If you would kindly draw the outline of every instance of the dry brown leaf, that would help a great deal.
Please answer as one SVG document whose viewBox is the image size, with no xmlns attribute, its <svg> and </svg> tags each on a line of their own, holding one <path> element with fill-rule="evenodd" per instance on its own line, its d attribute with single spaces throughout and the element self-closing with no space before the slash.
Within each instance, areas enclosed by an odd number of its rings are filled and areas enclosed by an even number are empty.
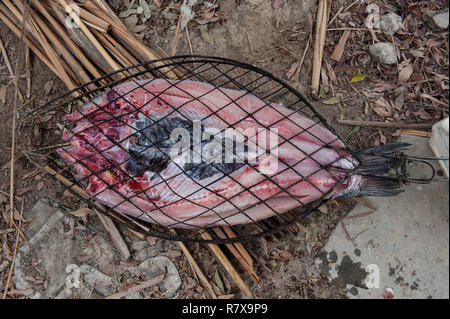
<svg viewBox="0 0 450 319">
<path fill-rule="evenodd" d="M 6 103 L 7 93 L 6 86 L 4 85 L 3 84 L 0 90 L 0 98 L 2 102 L 3 105 L 7 104 Z"/>
<path fill-rule="evenodd" d="M 277 250 L 272 253 L 272 258 L 276 260 L 285 261 L 290 259 L 293 257 L 291 253 L 285 250 Z"/>
<path fill-rule="evenodd" d="M 381 80 L 375 80 L 370 82 L 373 91 L 381 93 L 389 90 L 395 89 L 395 87 L 396 87 L 394 83 Z"/>
<path fill-rule="evenodd" d="M 174 258 L 181 256 L 181 252 L 178 250 L 172 249 L 174 250 L 168 250 L 170 251 L 160 253 L 160 255 L 162 255 L 173 259 Z"/>
<path fill-rule="evenodd" d="M 323 91 L 327 94 L 329 90 L 329 83 L 327 73 L 324 67 L 323 69 L 322 67 L 321 72 L 321 78 Z"/>
<path fill-rule="evenodd" d="M 23 188 L 17 189 L 16 194 L 18 196 L 20 196 L 27 192 L 32 191 L 33 187 L 34 186 L 27 186 L 29 187 L 25 187 Z"/>
<path fill-rule="evenodd" d="M 295 73 L 298 68 L 300 64 L 300 62 L 295 62 L 295 64 L 294 62 L 286 73 L 286 78 L 290 80 Z"/>
<path fill-rule="evenodd" d="M 385 136 L 383 135 L 382 131 L 379 131 L 380 141 L 382 144 L 386 144 L 387 140 Z"/>
<path fill-rule="evenodd" d="M 395 99 L 394 104 L 394 108 L 397 110 L 401 110 L 403 108 L 404 102 L 404 92 L 401 92 Z"/>
<path fill-rule="evenodd" d="M 376 113 L 381 117 L 383 118 L 392 116 L 392 111 L 391 107 L 389 103 L 384 97 L 380 97 L 379 99 L 375 101 L 376 102 L 372 104 L 372 110 Z"/>
<path fill-rule="evenodd" d="M 313 29 L 313 17 L 310 13 L 306 16 L 305 23 L 305 29 L 307 33 L 311 33 Z"/>
<path fill-rule="evenodd" d="M 75 211 L 70 212 L 71 215 L 78 217 L 82 219 L 84 225 L 87 225 L 88 223 L 88 215 L 93 211 L 89 208 L 81 208 Z"/>
<path fill-rule="evenodd" d="M 42 189 L 44 185 L 44 181 L 40 181 L 37 185 L 37 189 L 38 191 L 42 190 Z"/>
<path fill-rule="evenodd" d="M 412 64 L 408 64 L 400 70 L 398 78 L 398 83 L 401 84 L 402 84 L 408 81 L 410 77 L 413 72 L 413 66 Z"/>
<path fill-rule="evenodd" d="M 53 87 L 54 81 L 52 80 L 50 80 L 46 82 L 44 86 L 44 95 L 48 95 L 52 89 Z"/>
<path fill-rule="evenodd" d="M 284 0 L 275 0 L 272 4 L 272 5 L 274 9 L 278 9 L 280 7 Z"/>
<path fill-rule="evenodd" d="M 11 288 L 9 292 L 10 295 L 18 295 L 29 296 L 33 294 L 34 292 L 35 291 L 31 288 L 27 289 L 19 289 Z"/>
<path fill-rule="evenodd" d="M 419 58 L 423 58 L 425 56 L 425 52 L 423 50 L 419 49 L 418 50 L 414 49 L 410 49 L 409 51 L 414 57 Z"/>
</svg>

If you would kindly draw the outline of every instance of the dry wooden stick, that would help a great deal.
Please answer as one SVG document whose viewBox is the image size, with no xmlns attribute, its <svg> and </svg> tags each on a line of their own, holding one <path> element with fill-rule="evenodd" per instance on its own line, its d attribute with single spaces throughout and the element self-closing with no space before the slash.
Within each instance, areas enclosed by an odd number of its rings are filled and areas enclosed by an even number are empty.
<svg viewBox="0 0 450 319">
<path fill-rule="evenodd" d="M 173 45 L 171 53 L 172 57 L 173 56 L 175 55 L 179 38 L 179 34 L 181 22 L 181 16 L 180 14 L 175 32 L 174 38 Z"/>
<path fill-rule="evenodd" d="M 327 0 L 319 0 L 317 16 L 316 30 L 314 48 L 314 54 L 312 74 L 311 87 L 311 93 L 315 95 L 318 93 L 319 88 L 320 74 L 322 61 L 327 21 Z"/>
<path fill-rule="evenodd" d="M 22 204 L 20 214 L 19 225 L 17 231 L 18 233 L 16 237 L 14 251 L 13 256 L 8 274 L 7 281 L 4 290 L 3 299 L 6 299 L 7 294 L 12 276 L 14 267 L 15 265 L 15 260 L 17 255 L 19 238 L 19 232 L 21 228 L 22 223 L 22 219 L 24 207 L 24 200 L 22 200 Z"/>
<path fill-rule="evenodd" d="M 340 61 L 341 58 L 344 51 L 345 45 L 348 39 L 351 32 L 350 30 L 345 30 L 341 37 L 332 54 L 330 58 L 336 61 Z"/>
<path fill-rule="evenodd" d="M 183 252 L 191 266 L 194 270 L 195 272 L 202 282 L 204 286 L 210 295 L 213 299 L 217 299 L 217 297 L 215 293 L 214 292 L 213 288 L 204 274 L 187 248 L 183 242 L 177 241 L 177 244 Z M 169 230 L 175 235 L 177 235 L 176 231 L 173 229 Z"/>
<path fill-rule="evenodd" d="M 42 31 L 45 36 L 52 42 L 54 46 L 62 56 L 65 61 L 66 61 L 68 65 L 76 75 L 75 79 L 80 79 L 81 83 L 78 84 L 88 83 L 92 80 L 90 78 L 83 67 L 62 42 L 58 38 L 45 22 L 34 12 L 31 9 L 31 16 L 37 24 Z"/>
<path fill-rule="evenodd" d="M 234 256 L 244 269 L 250 276 L 254 282 L 258 282 L 259 278 L 251 266 L 236 248 L 234 245 L 229 243 L 230 244 L 225 244 L 225 245 Z M 219 238 L 223 239 L 227 238 L 227 237 L 223 231 L 219 228 L 214 228 L 213 230 L 217 235 Z"/>
<path fill-rule="evenodd" d="M 368 121 L 346 120 L 338 120 L 338 124 L 347 125 L 359 126 L 372 127 L 380 127 L 401 128 L 406 128 L 425 129 L 433 127 L 433 123 L 396 123 L 384 122 Z"/>
<path fill-rule="evenodd" d="M 11 77 L 13 77 L 14 78 L 16 76 L 13 69 L 8 55 L 6 49 L 2 40 L 0 38 L 0 48 L 9 72 Z M 23 104 L 24 101 L 23 96 L 21 92 L 19 87 L 17 85 L 17 92 L 20 99 Z"/>
<path fill-rule="evenodd" d="M 90 23 L 90 25 L 100 31 L 106 33 L 109 29 L 111 24 L 86 10 L 81 7 L 79 12 L 81 19 L 86 20 L 84 21 Z"/>
<path fill-rule="evenodd" d="M 425 93 L 421 93 L 420 96 L 423 98 L 425 98 L 430 100 L 434 102 L 447 108 L 449 108 L 449 107 L 448 103 L 441 101 L 430 95 Z"/>
<path fill-rule="evenodd" d="M 50 57 L 56 70 L 57 70 L 57 74 L 68 87 L 71 90 L 77 87 L 68 75 L 61 62 L 58 55 L 54 49 L 48 42 L 46 38 L 36 24 L 32 16 L 29 16 L 26 25 L 28 25 L 29 29 L 32 34 L 40 43 L 44 50 Z M 9 0 L 4 0 L 4 2 L 8 7 L 16 16 L 16 17 L 21 23 L 25 25 L 24 19 L 21 13 L 12 4 Z M 25 8 L 24 4 L 16 0 L 15 3 L 19 8 L 23 12 L 25 12 Z"/>
<path fill-rule="evenodd" d="M 164 273 L 157 275 L 146 281 L 140 284 L 138 284 L 127 289 L 127 290 L 116 293 L 104 298 L 105 299 L 119 299 L 128 295 L 142 290 L 155 285 L 159 284 L 164 279 L 165 275 Z"/>
<path fill-rule="evenodd" d="M 117 248 L 118 248 L 121 253 L 124 260 L 128 260 L 130 256 L 130 252 L 125 242 L 119 232 L 117 228 L 111 219 L 111 218 L 97 211 L 95 211 L 100 220 L 107 231 L 110 235 Z"/>
<path fill-rule="evenodd" d="M 40 1 L 36 0 L 31 0 L 31 3 L 47 20 L 69 48 L 71 51 L 89 72 L 96 78 L 102 77 L 98 70 L 86 57 L 78 46 L 73 41 L 67 33 L 66 31 L 56 19 L 50 14 L 48 12 L 41 3 Z"/>
<path fill-rule="evenodd" d="M 26 71 L 26 79 L 27 87 L 26 96 L 28 100 L 31 96 L 31 64 L 30 49 L 27 45 L 26 47 L 25 63 Z"/>
<path fill-rule="evenodd" d="M 432 136 L 432 132 L 426 131 L 417 130 L 409 129 L 404 129 L 406 130 L 401 130 L 401 133 L 404 134 L 412 135 L 417 136 L 430 138 Z"/>
<path fill-rule="evenodd" d="M 92 1 L 85 2 L 85 7 L 95 14 L 99 16 L 103 19 L 111 23 L 111 32 L 122 44 L 122 45 L 130 50 L 136 58 L 143 62 L 150 60 L 156 60 L 160 58 L 155 52 L 133 36 L 127 29 L 120 19 L 112 12 L 107 14 L 104 10 L 99 9 Z M 166 67 L 160 70 L 166 72 L 166 76 L 172 79 L 180 78 L 183 75 L 177 70 L 168 70 Z M 94 1 L 97 2 L 103 2 L 103 6 L 104 5 L 108 6 L 102 1 Z M 157 65 L 162 65 L 162 62 L 158 62 Z M 108 13 L 111 9 L 109 7 Z"/>
<path fill-rule="evenodd" d="M 245 248 L 242 243 L 236 242 L 237 243 L 232 243 L 241 254 L 248 264 L 252 267 L 253 267 L 253 260 Z M 229 238 L 234 238 L 236 237 L 234 233 L 231 228 L 227 226 L 222 226 L 224 227 L 221 227 Z"/>
<path fill-rule="evenodd" d="M 219 247 L 215 244 L 207 244 L 208 246 L 219 261 L 236 284 L 241 290 L 243 292 L 244 298 L 252 298 L 253 295 L 250 290 L 241 277 Z M 207 232 L 203 232 L 199 235 L 205 240 L 212 240 L 212 238 Z"/>
<path fill-rule="evenodd" d="M 50 61 L 43 53 L 40 46 L 28 34 L 24 34 L 23 39 L 26 45 L 30 47 L 37 56 L 56 74 L 58 73 Z M 7 8 L 5 8 L 0 2 L 0 19 L 15 33 L 17 37 L 21 37 L 21 31 L 17 25 L 13 22 L 15 18 L 11 15 Z"/>
<path fill-rule="evenodd" d="M 73 10 L 71 6 L 69 6 L 66 0 L 57 0 L 60 5 L 64 8 L 66 8 L 66 10 L 70 16 L 75 22 L 84 34 L 89 40 L 93 45 L 100 53 L 110 66 L 113 71 L 120 70 L 121 68 L 112 58 L 106 51 L 103 47 L 93 35 L 83 22 L 82 22 L 78 16 Z"/>
</svg>

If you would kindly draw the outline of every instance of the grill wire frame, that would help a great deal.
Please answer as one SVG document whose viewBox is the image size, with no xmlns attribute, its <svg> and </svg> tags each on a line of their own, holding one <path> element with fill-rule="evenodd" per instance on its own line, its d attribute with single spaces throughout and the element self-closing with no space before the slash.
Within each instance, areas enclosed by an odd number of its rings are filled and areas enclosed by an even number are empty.
<svg viewBox="0 0 450 319">
<path fill-rule="evenodd" d="M 289 141 L 297 135 L 307 131 L 313 126 L 320 125 L 332 132 L 337 138 L 309 154 L 305 153 L 306 157 L 293 165 L 297 165 L 308 158 L 319 164 L 319 168 L 308 176 L 304 176 L 297 172 L 303 178 L 286 188 L 291 187 L 300 182 L 306 181 L 317 189 L 307 178 L 350 154 L 356 162 L 353 169 L 347 171 L 343 177 L 336 177 L 338 181 L 335 186 L 326 192 L 320 191 L 323 197 L 310 203 L 303 203 L 266 175 L 264 180 L 248 187 L 241 184 L 226 173 L 221 178 L 229 177 L 243 187 L 242 191 L 225 200 L 237 208 L 230 200 L 247 191 L 251 192 L 250 188 L 268 180 L 275 184 L 281 191 L 264 200 L 258 198 L 258 202 L 244 209 L 246 210 L 261 204 L 268 206 L 276 214 L 269 220 L 279 219 L 273 223 L 263 219 L 247 225 L 228 225 L 234 233 L 236 237 L 221 238 L 216 235 L 210 227 L 202 227 L 191 229 L 177 229 L 178 234 L 168 227 L 150 223 L 141 220 L 118 212 L 99 203 L 91 196 L 83 196 L 72 189 L 82 181 L 74 181 L 71 170 L 65 165 L 61 165 L 57 163 L 59 156 L 49 157 L 42 165 L 49 165 L 56 170 L 48 175 L 57 180 L 58 174 L 68 177 L 73 182 L 69 185 L 62 183 L 64 187 L 81 200 L 87 203 L 90 207 L 111 218 L 122 225 L 142 234 L 169 240 L 221 244 L 249 241 L 261 237 L 265 237 L 279 232 L 312 213 L 318 207 L 328 200 L 328 196 L 338 187 L 357 171 L 362 162 L 357 153 L 352 150 L 340 136 L 301 93 L 271 74 L 255 66 L 225 58 L 194 55 L 184 55 L 154 60 L 127 67 L 94 80 L 44 104 L 24 117 L 24 122 L 40 114 L 64 110 L 63 113 L 69 114 L 73 105 L 78 108 L 81 102 L 92 101 L 95 97 L 108 91 L 120 84 L 132 81 L 138 84 L 138 88 L 146 89 L 135 81 L 141 79 L 164 78 L 173 73 L 181 74 L 180 80 L 191 80 L 209 83 L 217 90 L 222 93 L 221 88 L 229 88 L 248 91 L 235 100 L 225 94 L 231 101 L 208 116 L 218 116 L 216 113 L 232 104 L 236 105 L 246 113 L 246 118 L 253 115 L 270 104 L 267 100 L 270 96 L 276 95 L 294 97 L 296 102 L 285 107 L 290 108 L 298 104 L 302 104 L 302 108 L 293 110 L 313 120 L 314 124 L 307 128 L 303 128 L 287 117 L 282 114 L 282 118 L 273 124 L 286 119 L 300 127 L 299 133 L 287 139 L 281 136 L 284 142 L 299 148 Z M 290 219 L 286 220 L 286 213 L 278 213 L 264 202 L 274 197 L 283 191 L 300 202 L 301 210 L 296 212 L 290 211 Z M 311 156 L 325 147 L 333 148 L 329 144 L 340 141 L 344 144 L 345 148 L 336 148 L 347 153 L 326 166 L 319 163 Z M 238 100 L 247 94 L 254 95 L 264 102 L 264 106 L 251 113 L 243 109 L 239 104 Z M 263 97 L 256 90 L 267 83 L 277 84 L 275 89 L 271 90 L 270 94 Z M 212 239 L 208 240 L 199 238 L 199 233 L 195 229 L 208 232 Z M 253 80 L 249 83 L 242 84 L 243 79 L 251 75 L 257 76 L 257 80 Z M 114 185 L 108 185 L 107 190 L 112 190 L 121 195 L 125 202 L 130 200 L 114 189 Z M 127 101 L 132 107 L 130 114 L 145 106 L 136 107 L 131 102 Z M 221 78 L 226 79 L 226 83 L 216 86 L 214 82 Z M 157 94 L 149 93 L 154 96 L 149 102 L 160 97 L 167 89 Z M 256 83 L 261 80 L 265 80 L 264 84 L 260 84 L 255 88 L 250 88 L 250 84 Z M 69 127 L 56 125 L 56 129 L 63 133 Z M 94 172 L 88 168 L 91 173 L 86 179 L 94 175 L 103 180 L 98 175 L 100 171 Z M 124 95 L 128 95 L 131 91 L 124 94 L 120 94 L 113 100 L 125 99 Z M 90 145 L 96 149 L 95 155 L 105 156 L 96 146 Z M 86 167 L 81 161 L 93 156 L 90 154 L 84 158 L 74 160 Z M 239 76 L 229 75 L 236 70 L 244 71 Z M 110 101 L 107 105 L 102 106 L 95 103 L 98 108 L 104 112 Z M 115 142 L 108 138 L 116 146 L 123 148 L 120 144 L 123 140 Z M 199 100 L 201 96 L 196 97 L 192 96 L 192 100 L 205 104 Z M 245 212 L 238 210 L 236 214 L 244 214 L 251 219 Z M 170 86 L 182 90 L 175 83 Z M 117 168 L 122 171 L 119 164 L 113 164 Z M 105 121 L 117 120 L 117 116 Z M 294 168 L 285 163 L 288 170 Z M 211 79 L 212 74 L 219 74 L 215 78 Z M 79 112 L 84 119 L 88 117 Z M 255 224 L 260 229 L 255 231 Z M 128 174 L 129 180 L 134 178 Z M 141 193 L 148 197 L 142 189 Z M 211 75 L 205 74 L 212 71 Z M 312 134 L 316 139 L 321 139 Z M 221 68 L 227 68 L 226 72 Z M 64 111 L 69 107 L 70 111 Z M 94 126 L 98 126 L 91 121 Z M 87 144 L 91 143 L 85 140 Z"/>
</svg>

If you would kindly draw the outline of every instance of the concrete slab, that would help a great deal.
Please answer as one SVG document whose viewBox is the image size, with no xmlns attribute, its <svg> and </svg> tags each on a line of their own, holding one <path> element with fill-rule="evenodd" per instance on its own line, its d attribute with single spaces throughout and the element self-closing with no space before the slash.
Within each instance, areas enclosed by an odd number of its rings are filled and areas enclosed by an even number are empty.
<svg viewBox="0 0 450 319">
<path fill-rule="evenodd" d="M 353 241 L 349 240 L 342 226 L 338 226 L 316 263 L 324 276 L 325 275 L 337 285 L 346 288 L 348 297 L 357 298 L 449 298 L 449 185 L 446 179 L 438 177 L 438 180 L 426 185 L 411 184 L 406 187 L 404 193 L 390 198 L 367 198 L 371 204 L 377 208 L 376 212 L 368 216 L 349 219 L 345 219 L 345 226 L 351 237 L 357 236 Z M 409 155 L 426 156 L 433 156 L 428 146 L 427 139 L 405 135 L 400 140 L 414 144 L 409 151 Z M 430 173 L 424 166 L 415 164 L 409 167 L 409 171 L 416 176 L 426 176 Z M 370 209 L 359 204 L 349 215 L 370 211 Z"/>
</svg>

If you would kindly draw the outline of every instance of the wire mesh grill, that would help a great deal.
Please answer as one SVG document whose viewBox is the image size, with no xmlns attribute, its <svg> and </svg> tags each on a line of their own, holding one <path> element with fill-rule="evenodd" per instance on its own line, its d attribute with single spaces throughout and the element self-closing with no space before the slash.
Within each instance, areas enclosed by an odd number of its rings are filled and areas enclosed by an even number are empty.
<svg viewBox="0 0 450 319">
<path fill-rule="evenodd" d="M 181 56 L 144 63 L 109 74 L 46 104 L 29 115 L 55 114 L 55 129 L 66 143 L 47 158 L 47 172 L 62 182 L 66 188 L 95 209 L 134 230 L 152 236 L 173 240 L 223 243 L 248 240 L 277 232 L 302 218 L 345 185 L 360 163 L 356 154 L 351 151 L 324 119 L 302 95 L 272 75 L 256 67 L 229 59 L 198 56 Z M 220 238 L 214 235 L 212 240 L 202 240 L 200 233 L 221 225 L 228 227 L 236 236 L 229 238 Z M 325 177 L 333 180 L 330 185 L 319 182 Z M 347 162 L 352 161 L 349 167 L 341 168 L 338 163 Z"/>
</svg>

